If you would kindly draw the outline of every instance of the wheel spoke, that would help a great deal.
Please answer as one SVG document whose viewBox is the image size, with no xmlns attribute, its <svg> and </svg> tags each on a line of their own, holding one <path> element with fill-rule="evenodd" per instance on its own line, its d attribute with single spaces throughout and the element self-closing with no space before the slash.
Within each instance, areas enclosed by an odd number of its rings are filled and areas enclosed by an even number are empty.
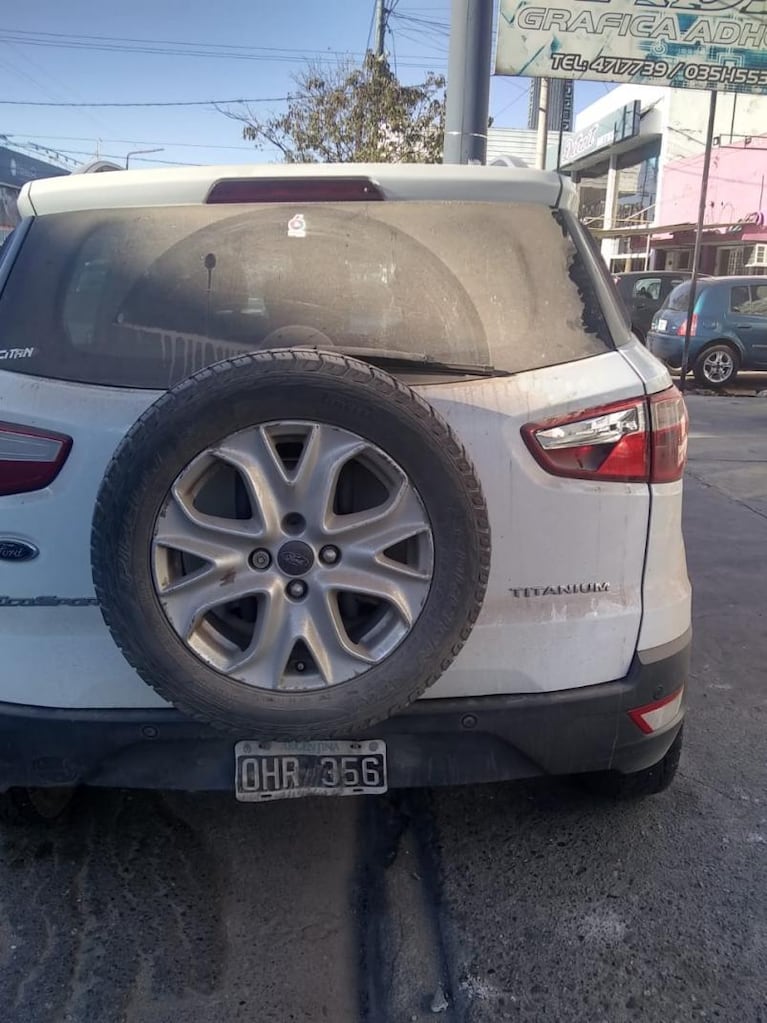
<svg viewBox="0 0 767 1023">
<path fill-rule="evenodd" d="M 313 658 L 318 670 L 326 685 L 333 685 L 363 672 L 374 660 L 350 640 L 344 626 L 335 599 L 330 595 L 316 588 L 305 606 L 306 611 L 302 625 L 302 638 Z"/>
<path fill-rule="evenodd" d="M 395 608 L 406 625 L 410 628 L 418 616 L 428 595 L 431 578 L 430 572 L 413 568 L 381 556 L 371 558 L 354 551 L 335 569 L 328 573 L 326 588 L 336 591 L 360 594 L 383 600 Z"/>
<path fill-rule="evenodd" d="M 289 509 L 290 482 L 287 473 L 267 430 L 263 425 L 239 433 L 216 447 L 213 452 L 214 456 L 231 465 L 238 471 L 246 487 L 253 514 L 265 535 L 276 536 L 279 532 L 281 520 Z"/>
<path fill-rule="evenodd" d="M 378 554 L 403 541 L 428 532 L 430 528 L 421 502 L 412 486 L 403 478 L 398 489 L 386 503 L 372 509 L 348 515 L 333 517 L 328 532 L 340 543 L 362 548 L 371 555 Z"/>
<path fill-rule="evenodd" d="M 238 573 L 233 568 L 222 573 L 219 566 L 201 569 L 182 578 L 159 590 L 158 595 L 168 618 L 181 637 L 187 640 L 205 615 L 215 608 L 263 592 L 266 585 L 265 579 L 247 569 Z"/>
<path fill-rule="evenodd" d="M 291 482 L 294 504 L 314 527 L 324 528 L 332 513 L 333 500 L 340 473 L 344 465 L 364 451 L 367 445 L 360 438 L 326 425 L 315 424 L 309 429 L 301 457 Z"/>
<path fill-rule="evenodd" d="M 299 636 L 296 619 L 296 607 L 290 604 L 280 587 L 274 586 L 260 603 L 257 623 L 251 643 L 243 655 L 228 666 L 228 671 L 234 678 L 262 688 L 277 689 L 282 687 L 288 660 Z"/>
<path fill-rule="evenodd" d="M 174 492 L 157 520 L 153 539 L 156 546 L 177 550 L 190 554 L 219 567 L 231 566 L 238 552 L 244 546 L 236 542 L 244 539 L 250 542 L 250 537 L 230 528 L 236 521 L 205 516 L 193 511 L 176 495 L 174 487 Z"/>
</svg>

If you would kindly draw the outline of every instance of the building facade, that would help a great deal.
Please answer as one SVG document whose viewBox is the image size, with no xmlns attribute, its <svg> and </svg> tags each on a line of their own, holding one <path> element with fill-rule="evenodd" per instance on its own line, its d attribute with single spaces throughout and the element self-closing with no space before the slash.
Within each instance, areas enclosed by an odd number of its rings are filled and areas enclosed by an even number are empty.
<svg viewBox="0 0 767 1023">
<path fill-rule="evenodd" d="M 16 208 L 16 198 L 22 186 L 28 181 L 43 178 L 63 175 L 69 173 L 62 168 L 31 157 L 6 147 L 0 147 L 0 243 L 8 235 L 18 221 L 18 214 Z"/>
<path fill-rule="evenodd" d="M 496 128 L 491 126 L 488 133 L 486 164 L 490 165 L 496 160 L 509 156 L 518 165 L 536 167 L 537 132 L 529 129 Z M 556 169 L 559 143 L 559 131 L 548 131 L 547 136 L 547 145 L 546 168 Z M 570 133 L 563 133 L 563 149 L 570 137 Z"/>
<path fill-rule="evenodd" d="M 601 239 L 603 257 L 614 272 L 631 269 L 685 269 L 690 267 L 698 210 L 709 103 L 708 93 L 648 86 L 622 85 L 577 115 L 574 133 L 564 149 L 562 167 L 578 182 L 581 216 Z M 767 250 L 755 248 L 767 242 L 764 210 L 767 198 L 767 97 L 722 92 L 718 100 L 700 269 L 708 273 L 767 272 L 759 265 Z"/>
</svg>

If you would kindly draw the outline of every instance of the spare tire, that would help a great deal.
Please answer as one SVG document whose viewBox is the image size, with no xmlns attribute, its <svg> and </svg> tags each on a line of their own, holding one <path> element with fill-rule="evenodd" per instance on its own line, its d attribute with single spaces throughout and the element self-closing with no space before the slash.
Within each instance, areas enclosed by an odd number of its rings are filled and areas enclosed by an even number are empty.
<svg viewBox="0 0 767 1023">
<path fill-rule="evenodd" d="M 125 435 L 107 469 L 97 500 L 92 533 L 92 565 L 96 591 L 106 624 L 129 662 L 149 685 L 184 712 L 207 723 L 263 739 L 309 739 L 361 732 L 413 701 L 444 672 L 468 636 L 480 610 L 489 571 L 490 537 L 486 506 L 473 466 L 448 426 L 426 401 L 393 377 L 362 362 L 329 353 L 285 349 L 252 354 L 205 368 L 159 398 Z"/>
</svg>

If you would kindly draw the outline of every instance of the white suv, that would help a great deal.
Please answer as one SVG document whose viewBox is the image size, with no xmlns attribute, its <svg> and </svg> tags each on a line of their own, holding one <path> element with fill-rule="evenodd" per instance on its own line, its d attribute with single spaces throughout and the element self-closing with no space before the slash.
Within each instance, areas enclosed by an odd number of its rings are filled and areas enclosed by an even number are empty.
<svg viewBox="0 0 767 1023">
<path fill-rule="evenodd" d="M 81 785 L 233 790 L 242 801 L 319 793 L 379 792 L 390 788 L 579 773 L 612 793 L 656 793 L 671 781 L 679 757 L 690 639 L 690 595 L 680 521 L 688 417 L 666 371 L 633 337 L 594 244 L 577 221 L 572 188 L 557 175 L 501 167 L 307 166 L 112 173 L 33 182 L 21 191 L 22 222 L 3 248 L 0 271 L 0 787 L 16 800 Z"/>
</svg>

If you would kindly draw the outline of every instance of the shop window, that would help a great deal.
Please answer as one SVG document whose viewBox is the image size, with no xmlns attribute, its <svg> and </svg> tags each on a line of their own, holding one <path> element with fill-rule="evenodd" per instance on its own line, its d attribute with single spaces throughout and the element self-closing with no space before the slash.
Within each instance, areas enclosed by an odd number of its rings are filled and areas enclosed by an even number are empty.
<svg viewBox="0 0 767 1023">
<path fill-rule="evenodd" d="M 733 275 L 742 274 L 744 271 L 744 247 L 730 249 L 727 270 L 727 275 Z"/>
</svg>

